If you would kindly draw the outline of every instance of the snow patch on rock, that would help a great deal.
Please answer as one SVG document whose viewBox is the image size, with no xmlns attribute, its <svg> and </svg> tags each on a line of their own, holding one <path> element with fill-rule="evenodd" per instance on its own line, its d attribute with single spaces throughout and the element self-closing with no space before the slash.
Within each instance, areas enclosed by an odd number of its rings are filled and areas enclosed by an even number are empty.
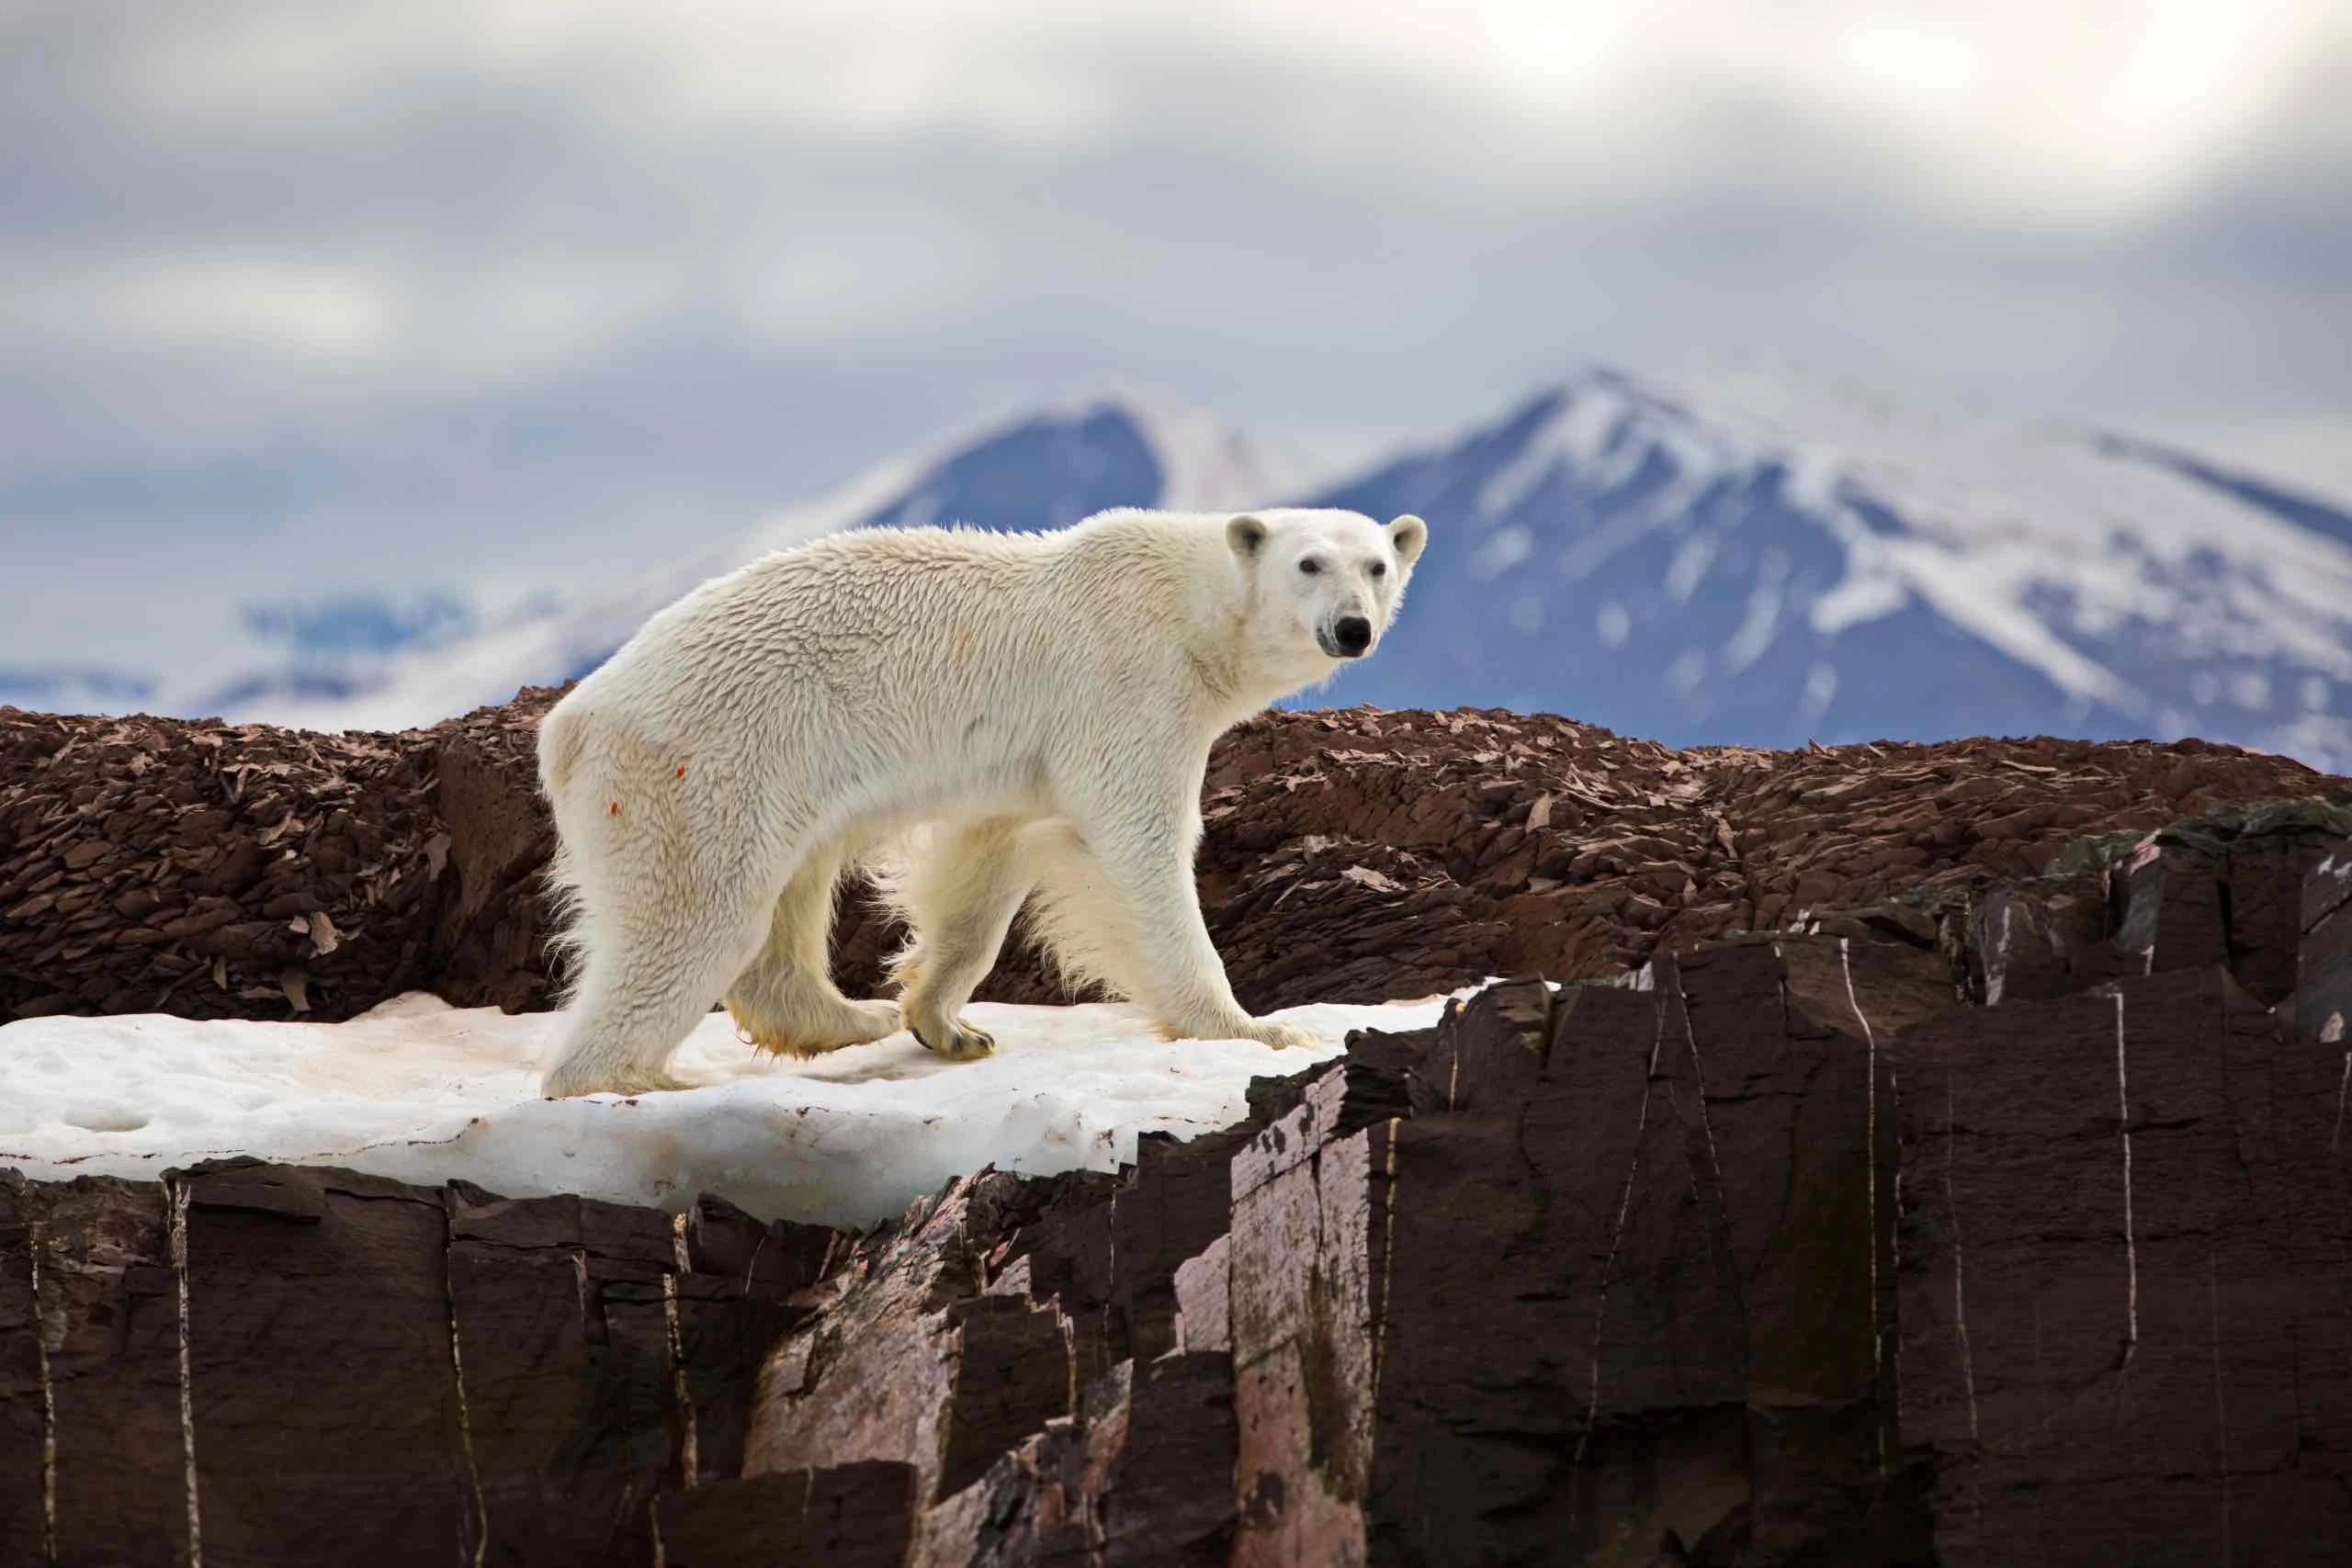
<svg viewBox="0 0 2352 1568">
<path fill-rule="evenodd" d="M 952 1178 L 990 1164 L 1028 1174 L 1112 1168 L 1134 1158 L 1139 1132 L 1197 1135 L 1241 1119 L 1251 1077 L 1294 1074 L 1340 1054 L 1348 1031 L 1426 1029 L 1442 1014 L 1443 998 L 1380 1005 L 1306 1005 L 1272 1015 L 1318 1032 L 1322 1050 L 1274 1052 L 1250 1041 L 1161 1041 L 1133 1007 L 972 1005 L 971 1020 L 998 1039 L 998 1054 L 978 1063 L 945 1063 L 905 1033 L 808 1061 L 774 1059 L 741 1043 L 723 1012 L 705 1020 L 672 1063 L 690 1089 L 624 1099 L 539 1100 L 537 1073 L 559 1026 L 558 1016 L 457 1008 L 418 992 L 342 1023 L 205 1021 L 159 1015 L 40 1018 L 0 1026 L 0 1162 L 40 1180 L 96 1173 L 144 1179 L 209 1158 L 248 1155 L 288 1163 L 332 1165 L 424 1185 L 460 1178 L 512 1198 L 562 1193 L 680 1210 L 707 1190 L 763 1216 L 850 1226 L 879 1221 Z"/>
</svg>

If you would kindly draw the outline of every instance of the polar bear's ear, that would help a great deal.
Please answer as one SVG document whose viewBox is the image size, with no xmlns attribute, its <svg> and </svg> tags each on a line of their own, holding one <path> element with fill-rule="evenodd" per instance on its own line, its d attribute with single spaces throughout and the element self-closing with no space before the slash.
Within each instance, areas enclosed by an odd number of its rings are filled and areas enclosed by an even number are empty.
<svg viewBox="0 0 2352 1568">
<path fill-rule="evenodd" d="M 1227 543 L 1236 555 L 1245 559 L 1255 559 L 1268 537 L 1267 525 L 1256 516 L 1244 514 L 1231 518 L 1226 527 Z"/>
<path fill-rule="evenodd" d="M 1422 551 L 1427 540 L 1427 525 L 1419 517 L 1407 513 L 1392 520 L 1385 527 L 1402 565 L 1410 566 Z"/>
</svg>

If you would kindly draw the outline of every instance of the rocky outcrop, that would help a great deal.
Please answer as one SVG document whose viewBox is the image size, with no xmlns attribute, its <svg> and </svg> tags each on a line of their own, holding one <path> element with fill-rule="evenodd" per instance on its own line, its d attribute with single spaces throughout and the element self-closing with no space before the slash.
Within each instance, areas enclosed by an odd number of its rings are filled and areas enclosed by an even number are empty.
<svg viewBox="0 0 2352 1568">
<path fill-rule="evenodd" d="M 213 722 L 45 716 L 0 707 L 0 1017 L 161 1010 L 191 1017 L 343 1019 L 411 988 L 519 1010 L 548 1002 L 540 872 L 553 848 L 552 831 L 533 795 L 532 724 L 554 694 L 526 692 L 516 702 L 408 735 L 323 734 Z"/>
<path fill-rule="evenodd" d="M 0 1008 L 20 1016 L 48 1011 L 175 1011 L 192 1017 L 347 1016 L 430 972 L 421 934 L 449 844 L 432 807 L 432 773 L 426 753 L 386 737 L 339 737 L 145 719 L 59 719 L 0 711 Z"/>
<path fill-rule="evenodd" d="M 1973 886 L 2038 873 L 2061 846 L 2091 831 L 2148 829 L 2221 804 L 2306 795 L 2333 783 L 2291 761 L 2215 747 L 2030 740 L 1865 746 L 1782 754 L 1722 748 L 1679 751 L 1544 715 L 1358 711 L 1269 714 L 1229 733 L 1213 759 L 1199 870 L 1204 908 L 1243 1001 L 1260 1010 L 1309 999 L 1374 1001 L 1431 993 L 1500 974 L 1604 975 L 1734 931 L 1782 928 L 1809 908 L 1857 906 L 1906 888 Z M 160 1010 L 198 1016 L 345 1018 L 411 987 L 517 1011 L 548 1005 L 541 872 L 553 843 L 536 794 L 531 726 L 558 694 L 541 690 L 425 731 L 334 736 L 172 720 L 57 717 L 0 709 L 0 1016 Z M 836 937 L 836 969 L 853 993 L 873 992 L 896 934 L 863 898 L 851 897 Z M 1058 999 L 1061 990 L 1018 939 L 982 995 L 1002 1000 Z"/>
<path fill-rule="evenodd" d="M 0 1185 L 0 1563 L 181 1561 L 193 1532 L 211 1560 L 1135 1564 L 2335 1562 L 2352 1531 L 2352 1187 L 2342 1123 L 2352 1056 L 2352 811 L 2325 800 L 2220 810 L 2164 832 L 2078 840 L 2046 874 L 1816 911 L 1790 931 L 1697 942 L 1608 982 L 1497 984 L 1419 1034 L 1358 1034 L 1340 1065 L 1255 1086 L 1245 1123 L 1185 1144 L 1150 1137 L 1118 1176 L 971 1176 L 862 1236 L 763 1223 L 707 1199 L 686 1215 L 238 1164 L 136 1184 Z"/>
</svg>

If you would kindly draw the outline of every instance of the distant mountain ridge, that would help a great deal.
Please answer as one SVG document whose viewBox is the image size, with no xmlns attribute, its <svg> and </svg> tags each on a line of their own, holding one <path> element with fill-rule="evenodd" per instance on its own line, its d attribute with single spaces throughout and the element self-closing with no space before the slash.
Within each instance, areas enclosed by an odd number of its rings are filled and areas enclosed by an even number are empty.
<svg viewBox="0 0 2352 1568">
<path fill-rule="evenodd" d="M 1975 410 L 1926 408 L 1753 372 L 1670 384 L 1593 367 L 1457 434 L 1319 483 L 1311 466 L 1204 414 L 1116 395 L 1043 410 L 943 441 L 608 590 L 537 602 L 468 630 L 443 617 L 428 645 L 358 649 L 313 680 L 299 666 L 209 693 L 144 692 L 107 671 L 78 683 L 164 708 L 328 728 L 413 726 L 594 668 L 650 613 L 699 581 L 770 549 L 858 526 L 958 522 L 996 528 L 1057 527 L 1119 503 L 1214 510 L 1296 502 L 1427 516 L 1433 532 L 1404 617 L 1379 655 L 1301 702 L 1544 708 L 1676 743 L 1731 741 L 1766 745 L 2038 732 L 2106 738 L 2202 734 L 2352 770 L 2352 514 L 2328 500 L 2125 434 L 2029 424 Z M 354 609 L 333 625 L 381 629 Z"/>
</svg>

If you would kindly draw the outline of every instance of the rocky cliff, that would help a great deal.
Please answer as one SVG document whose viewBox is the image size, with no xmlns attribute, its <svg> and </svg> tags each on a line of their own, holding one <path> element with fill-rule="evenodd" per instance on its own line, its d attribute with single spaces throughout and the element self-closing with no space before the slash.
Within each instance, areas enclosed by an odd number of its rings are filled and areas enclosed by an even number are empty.
<svg viewBox="0 0 2352 1568">
<path fill-rule="evenodd" d="M 2352 1202 L 2342 1126 L 2352 988 L 2352 810 L 2294 765 L 2221 750 L 2027 743 L 1792 753 L 1673 752 L 1544 717 L 1363 713 L 1263 719 L 1220 750 L 1202 885 L 1245 997 L 1392 996 L 1512 972 L 1425 1033 L 1356 1036 L 1343 1064 L 1256 1087 L 1245 1123 L 1185 1144 L 1153 1138 L 1122 1174 L 1031 1179 L 978 1171 L 863 1235 L 763 1221 L 707 1198 L 684 1215 L 236 1162 L 136 1182 L 0 1183 L 0 1563 L 394 1562 L 942 1564 L 2324 1562 L 2352 1539 Z M 494 713 L 401 739 L 123 730 L 103 722 L 11 718 L 6 885 L 51 960 L 7 959 L 20 1008 L 103 1007 L 161 956 L 187 964 L 165 1005 L 286 1012 L 288 968 L 311 1009 L 349 1011 L 407 984 L 527 1005 L 541 994 L 527 880 L 543 832 L 510 785 L 528 759 L 516 719 Z M 175 878 L 166 897 L 310 903 L 147 942 L 124 896 Z M 203 944 L 265 918 L 305 942 L 254 958 Z M 79 748 L 155 755 L 146 805 Z M 212 823 L 151 867 L 153 822 Z M 276 827 L 257 872 L 227 892 L 241 844 Z M 883 933 L 859 927 L 843 966 L 870 961 Z"/>
</svg>

